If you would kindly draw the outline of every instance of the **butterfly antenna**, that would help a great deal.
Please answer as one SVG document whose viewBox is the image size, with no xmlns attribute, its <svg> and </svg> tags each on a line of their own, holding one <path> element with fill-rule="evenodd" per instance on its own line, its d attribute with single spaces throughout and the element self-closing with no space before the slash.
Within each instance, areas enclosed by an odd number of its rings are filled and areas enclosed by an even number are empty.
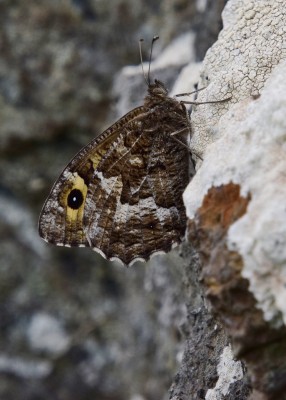
<svg viewBox="0 0 286 400">
<path fill-rule="evenodd" d="M 154 36 L 151 43 L 151 47 L 149 59 L 148 74 L 145 73 L 143 65 L 142 48 L 142 44 L 144 40 L 144 39 L 141 38 L 139 41 L 139 47 L 140 59 L 141 63 L 142 71 L 144 77 L 145 83 L 146 81 L 147 86 L 150 86 L 151 81 L 150 79 L 150 75 L 151 67 L 152 57 L 154 42 L 158 40 L 159 38 L 159 36 Z"/>
<path fill-rule="evenodd" d="M 152 58 L 153 48 L 155 41 L 157 41 L 159 38 L 159 36 L 154 36 L 151 43 L 151 47 L 149 59 L 148 76 L 147 74 L 148 79 L 148 83 L 150 86 L 150 76 L 151 66 Z"/>
<path fill-rule="evenodd" d="M 146 73 L 145 73 L 143 65 L 142 48 L 142 44 L 144 40 L 144 39 L 141 38 L 139 41 L 139 49 L 141 65 L 143 76 L 145 81 L 148 87 L 149 85 L 149 78 L 147 79 Z"/>
</svg>

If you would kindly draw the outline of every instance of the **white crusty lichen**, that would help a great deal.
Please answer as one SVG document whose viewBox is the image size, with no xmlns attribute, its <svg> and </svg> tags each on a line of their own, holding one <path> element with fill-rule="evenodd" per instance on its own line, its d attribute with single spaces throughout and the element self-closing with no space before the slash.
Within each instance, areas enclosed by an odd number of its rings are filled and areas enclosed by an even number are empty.
<svg viewBox="0 0 286 400">
<path fill-rule="evenodd" d="M 213 389 L 209 389 L 206 394 L 205 399 L 208 400 L 216 400 L 225 399 L 229 392 L 230 385 L 242 379 L 244 375 L 242 365 L 240 361 L 235 361 L 230 345 L 224 348 L 222 353 L 220 359 L 217 369 L 218 379 L 216 385 Z"/>
<path fill-rule="evenodd" d="M 244 265 L 242 274 L 250 282 L 250 289 L 258 302 L 258 306 L 263 310 L 265 320 L 271 321 L 273 325 L 279 326 L 282 322 L 286 325 L 286 120 L 285 116 L 286 104 L 286 62 L 282 62 L 273 72 L 267 83 L 260 99 L 245 108 L 245 120 L 238 122 L 230 123 L 228 127 L 228 135 L 236 136 L 231 131 L 232 127 L 240 138 L 232 141 L 232 147 L 237 143 L 237 153 L 229 152 L 233 156 L 232 167 L 237 169 L 236 177 L 241 186 L 242 194 L 248 192 L 252 195 L 245 215 L 230 227 L 228 240 L 229 248 L 238 252 L 243 257 Z"/>
<path fill-rule="evenodd" d="M 201 205 L 205 195 L 212 186 L 218 186 L 232 182 L 240 185 L 242 196 L 250 195 L 251 199 L 248 206 L 246 214 L 230 227 L 228 237 L 228 249 L 237 251 L 243 259 L 243 276 L 249 280 L 249 289 L 257 299 L 257 305 L 263 312 L 264 318 L 276 327 L 286 323 L 286 120 L 285 116 L 286 104 L 286 48 L 285 44 L 286 30 L 285 20 L 286 10 L 283 1 L 265 1 L 253 2 L 238 0 L 229 0 L 224 13 L 224 28 L 217 42 L 209 51 L 204 62 L 204 74 L 210 78 L 210 84 L 205 91 L 200 92 L 200 100 L 220 97 L 228 93 L 227 87 L 231 88 L 232 99 L 226 103 L 197 106 L 192 118 L 196 152 L 202 152 L 203 161 L 196 175 L 184 193 L 184 198 L 188 217 L 192 219 L 196 211 Z"/>
<path fill-rule="evenodd" d="M 224 27 L 219 36 L 218 40 L 207 53 L 203 63 L 201 87 L 207 88 L 199 93 L 198 101 L 205 101 L 220 100 L 231 96 L 231 101 L 197 106 L 192 115 L 192 129 L 193 133 L 192 146 L 195 153 L 202 156 L 207 145 L 215 140 L 219 134 L 216 126 L 220 118 L 234 103 L 260 94 L 268 77 L 274 66 L 286 57 L 285 35 L 286 31 L 286 9 L 284 0 L 262 0 L 258 1 L 238 0 L 229 0 L 222 14 Z"/>
</svg>

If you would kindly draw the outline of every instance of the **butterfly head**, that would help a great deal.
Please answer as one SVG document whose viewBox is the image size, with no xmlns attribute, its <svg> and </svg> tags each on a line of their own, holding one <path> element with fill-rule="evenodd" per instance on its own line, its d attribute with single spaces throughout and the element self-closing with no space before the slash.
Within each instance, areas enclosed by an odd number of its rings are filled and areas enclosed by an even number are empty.
<svg viewBox="0 0 286 400">
<path fill-rule="evenodd" d="M 165 86 L 162 82 L 156 79 L 155 78 L 154 83 L 152 83 L 148 84 L 148 94 L 145 99 L 145 104 L 148 104 L 149 106 L 153 106 L 160 103 L 165 102 L 168 97 L 168 91 Z"/>
<path fill-rule="evenodd" d="M 149 94 L 155 96 L 161 97 L 165 97 L 168 95 L 168 91 L 165 86 L 162 82 L 156 79 L 155 79 L 153 84 L 151 83 L 149 84 L 148 89 Z"/>
</svg>

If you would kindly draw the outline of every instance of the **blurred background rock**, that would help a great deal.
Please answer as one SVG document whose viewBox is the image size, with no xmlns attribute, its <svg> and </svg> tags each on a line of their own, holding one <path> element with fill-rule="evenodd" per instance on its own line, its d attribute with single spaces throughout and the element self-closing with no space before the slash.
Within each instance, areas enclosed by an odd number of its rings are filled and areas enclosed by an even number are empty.
<svg viewBox="0 0 286 400">
<path fill-rule="evenodd" d="M 127 1 L 65 0 L 48 2 L 32 0 L 23 1 L 3 0 L 0 4 L 0 295 L 0 399 L 111 400 L 155 400 L 168 398 L 168 390 L 179 365 L 184 343 L 183 325 L 185 316 L 185 303 L 183 287 L 183 266 L 178 254 L 156 258 L 146 265 L 138 263 L 130 269 L 105 261 L 97 254 L 87 249 L 68 249 L 49 246 L 38 237 L 37 220 L 42 205 L 53 183 L 63 168 L 79 149 L 119 117 L 125 93 L 124 85 L 113 84 L 121 68 L 139 62 L 138 40 L 145 37 L 144 58 L 148 57 L 150 39 L 155 35 L 161 36 L 155 47 L 155 57 L 174 40 L 187 33 L 192 35 L 193 40 L 186 52 L 199 62 L 211 44 L 215 41 L 221 26 L 220 14 L 225 2 L 221 0 Z M 179 63 L 166 74 L 161 64 L 162 75 L 170 89 L 186 60 Z M 141 102 L 147 91 L 142 78 Z M 176 60 L 176 45 L 172 57 Z"/>
</svg>

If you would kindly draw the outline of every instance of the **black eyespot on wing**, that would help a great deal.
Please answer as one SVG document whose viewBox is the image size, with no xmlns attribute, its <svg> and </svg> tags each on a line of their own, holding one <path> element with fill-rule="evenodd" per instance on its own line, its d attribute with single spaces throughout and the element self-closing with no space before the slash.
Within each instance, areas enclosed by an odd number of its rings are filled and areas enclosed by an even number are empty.
<svg viewBox="0 0 286 400">
<path fill-rule="evenodd" d="M 68 206 L 73 209 L 75 210 L 79 209 L 82 204 L 84 200 L 84 199 L 83 195 L 81 191 L 77 189 L 73 189 L 69 194 L 67 200 Z"/>
</svg>

